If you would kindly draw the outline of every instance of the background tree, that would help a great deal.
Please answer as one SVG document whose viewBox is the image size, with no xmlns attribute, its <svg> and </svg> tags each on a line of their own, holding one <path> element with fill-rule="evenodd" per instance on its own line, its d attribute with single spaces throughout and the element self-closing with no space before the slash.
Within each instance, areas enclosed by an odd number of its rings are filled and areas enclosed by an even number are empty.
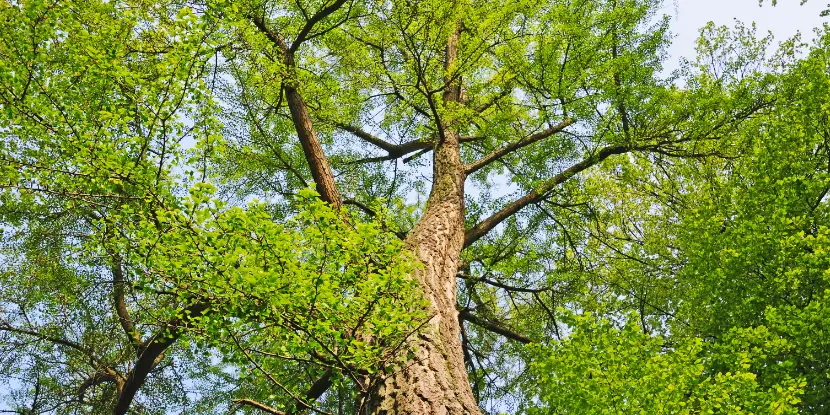
<svg viewBox="0 0 830 415">
<path fill-rule="evenodd" d="M 621 196 L 609 202 L 596 226 L 582 229 L 596 236 L 599 248 L 611 261 L 596 269 L 596 285 L 607 289 L 594 311 L 613 314 L 625 310 L 639 310 L 641 330 L 682 343 L 693 337 L 706 340 L 706 373 L 751 371 L 763 387 L 798 378 L 806 381 L 801 410 L 806 413 L 828 413 L 824 356 L 828 349 L 823 334 L 826 329 L 825 298 L 827 287 L 827 267 L 823 253 L 826 246 L 828 170 L 827 107 L 820 103 L 827 92 L 827 31 L 820 31 L 808 57 L 798 62 L 792 58 L 800 40 L 788 41 L 773 61 L 787 69 L 777 85 L 781 100 L 762 115 L 747 122 L 733 136 L 733 145 L 740 149 L 741 158 L 675 164 L 671 170 L 657 174 L 634 165 L 616 179 L 595 177 L 604 189 L 614 185 Z M 728 56 L 722 46 L 742 44 L 762 60 L 770 40 L 755 41 L 754 33 L 744 27 L 732 33 L 723 28 L 706 27 L 707 39 L 699 45 L 705 55 Z M 724 76 L 741 72 L 748 60 L 731 59 Z M 643 203 L 654 206 L 649 212 L 642 209 Z"/>
</svg>

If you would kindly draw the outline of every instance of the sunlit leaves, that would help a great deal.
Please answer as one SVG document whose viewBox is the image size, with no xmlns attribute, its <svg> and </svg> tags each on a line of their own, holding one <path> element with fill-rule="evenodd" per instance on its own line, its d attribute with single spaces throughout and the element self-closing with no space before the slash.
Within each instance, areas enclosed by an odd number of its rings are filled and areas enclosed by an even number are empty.
<svg viewBox="0 0 830 415">
<path fill-rule="evenodd" d="M 211 198 L 212 186 L 197 183 L 180 210 L 162 211 L 128 231 L 123 243 L 131 245 L 132 261 L 144 274 L 139 283 L 146 289 L 172 289 L 186 302 L 204 301 L 211 310 L 196 327 L 204 341 L 225 347 L 234 345 L 231 337 L 245 333 L 242 341 L 261 351 L 270 351 L 286 358 L 296 356 L 310 359 L 312 355 L 323 355 L 346 370 L 370 370 L 396 362 L 406 351 L 402 343 L 425 319 L 418 291 L 410 277 L 414 265 L 397 238 L 383 229 L 381 223 L 363 223 L 355 217 L 349 218 L 323 204 L 311 190 L 303 191 L 300 196 L 298 215 L 282 223 L 275 222 L 262 204 L 253 203 L 244 208 L 227 206 Z M 365 344 L 366 335 L 373 339 L 372 345 Z"/>
<path fill-rule="evenodd" d="M 744 365 L 725 372 L 709 373 L 706 369 L 708 360 L 722 358 L 732 362 L 733 355 L 742 353 L 742 343 L 734 342 L 719 348 L 714 356 L 704 350 L 710 346 L 697 339 L 668 343 L 660 337 L 644 334 L 637 324 L 635 315 L 630 315 L 628 322 L 619 327 L 610 321 L 588 314 L 580 316 L 567 313 L 561 317 L 573 330 L 567 340 L 555 342 L 549 346 L 533 346 L 532 351 L 536 359 L 530 366 L 539 386 L 539 398 L 544 405 L 540 408 L 531 408 L 528 413 L 602 414 L 795 414 L 805 382 L 784 377 L 781 382 L 767 389 L 760 386 L 748 363 L 770 347 L 753 350 L 745 355 Z"/>
</svg>

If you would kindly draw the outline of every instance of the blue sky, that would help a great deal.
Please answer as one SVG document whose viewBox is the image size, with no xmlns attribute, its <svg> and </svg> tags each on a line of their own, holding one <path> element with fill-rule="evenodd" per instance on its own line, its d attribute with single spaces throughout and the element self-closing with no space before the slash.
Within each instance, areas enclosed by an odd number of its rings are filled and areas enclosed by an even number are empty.
<svg viewBox="0 0 830 415">
<path fill-rule="evenodd" d="M 695 41 L 698 35 L 698 29 L 711 20 L 717 25 L 733 26 L 735 17 L 747 24 L 756 22 L 759 35 L 765 35 L 767 31 L 771 31 L 777 41 L 782 41 L 791 37 L 800 31 L 805 41 L 813 38 L 813 28 L 819 27 L 825 22 L 830 22 L 828 18 L 820 16 L 821 11 L 827 8 L 827 0 L 810 0 L 802 6 L 799 0 L 779 0 L 777 6 L 772 7 L 769 0 L 765 0 L 764 7 L 759 7 L 758 0 L 667 0 L 663 12 L 672 17 L 671 29 L 676 36 L 669 50 L 671 55 L 667 66 L 671 66 L 680 56 L 693 57 Z"/>
</svg>

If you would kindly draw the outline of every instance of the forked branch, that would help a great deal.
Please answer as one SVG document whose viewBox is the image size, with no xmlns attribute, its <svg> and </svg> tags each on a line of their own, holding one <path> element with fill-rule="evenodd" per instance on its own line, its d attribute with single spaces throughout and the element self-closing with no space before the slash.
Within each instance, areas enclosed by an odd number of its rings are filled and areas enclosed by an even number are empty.
<svg viewBox="0 0 830 415">
<path fill-rule="evenodd" d="M 534 343 L 534 340 L 526 336 L 511 330 L 496 322 L 490 321 L 477 316 L 468 310 L 463 310 L 459 312 L 459 319 L 470 322 L 480 327 L 503 336 L 511 340 L 517 341 L 524 344 Z"/>
<path fill-rule="evenodd" d="M 352 125 L 341 123 L 336 123 L 333 125 L 339 129 L 350 133 L 364 141 L 373 145 L 378 148 L 387 152 L 387 155 L 362 159 L 352 163 L 364 163 L 395 160 L 417 151 L 418 153 L 410 157 L 404 158 L 404 164 L 425 153 L 433 150 L 434 144 L 432 141 L 425 141 L 418 139 L 409 141 L 399 144 L 393 144 L 361 129 Z M 483 137 L 472 136 L 462 136 L 458 139 L 461 143 L 477 141 Z"/>
<path fill-rule="evenodd" d="M 338 0 L 333 3 L 323 8 L 316 13 L 309 19 L 308 19 L 295 40 L 292 43 L 288 51 L 293 54 L 298 49 L 301 44 L 310 38 L 310 33 L 314 26 L 324 19 L 338 10 L 346 3 L 346 0 Z"/>
<path fill-rule="evenodd" d="M 295 50 L 312 29 L 315 24 L 341 7 L 346 2 L 339 0 L 320 11 L 311 18 L 303 28 L 291 48 L 287 47 L 285 39 L 280 33 L 269 28 L 262 16 L 249 16 L 254 24 L 281 52 L 289 73 L 282 86 L 285 92 L 288 105 L 293 123 L 318 192 L 322 200 L 332 205 L 336 210 L 342 206 L 342 199 L 334 179 L 334 175 L 320 143 L 309 113 L 307 105 L 299 91 L 295 78 L 291 75 L 295 69 L 294 54 Z"/>
</svg>

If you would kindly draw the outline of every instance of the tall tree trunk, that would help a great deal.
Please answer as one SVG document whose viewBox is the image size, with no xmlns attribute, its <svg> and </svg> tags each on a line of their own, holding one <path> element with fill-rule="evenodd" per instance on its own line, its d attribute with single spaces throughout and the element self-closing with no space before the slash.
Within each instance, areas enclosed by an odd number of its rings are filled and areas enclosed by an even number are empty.
<svg viewBox="0 0 830 415">
<path fill-rule="evenodd" d="M 456 300 L 456 277 L 465 240 L 464 217 L 464 186 L 466 166 L 461 162 L 457 127 L 452 120 L 442 120 L 433 102 L 433 114 L 440 133 L 434 151 L 434 170 L 432 190 L 423 217 L 407 237 L 406 246 L 423 265 L 414 275 L 430 305 L 430 321 L 410 345 L 416 348 L 416 357 L 385 377 L 360 398 L 360 414 L 480 414 L 471 389 L 463 358 Z M 324 200 L 339 208 L 341 203 L 331 170 L 318 140 L 306 106 L 290 76 L 284 88 L 294 124 L 319 192 Z M 459 20 L 454 31 L 448 36 L 444 64 L 445 74 L 442 100 L 445 107 L 457 105 L 460 99 L 461 81 L 450 74 L 458 57 L 458 43 L 464 25 Z M 287 67 L 293 71 L 293 47 L 289 48 L 281 35 L 267 27 L 262 17 L 252 15 L 252 21 L 283 53 Z M 320 13 L 331 13 L 328 7 Z"/>
<path fill-rule="evenodd" d="M 429 310 L 431 318 L 428 325 L 413 342 L 416 352 L 415 357 L 396 371 L 389 374 L 364 397 L 361 408 L 361 414 L 479 414 L 480 412 L 472 392 L 463 358 L 456 298 L 456 276 L 460 263 L 461 251 L 464 245 L 464 195 L 465 167 L 460 158 L 459 136 L 453 122 L 438 120 L 440 132 L 434 155 L 434 179 L 431 193 L 423 216 L 406 239 L 406 245 L 423 266 L 414 275 L 430 305 Z M 458 42 L 464 24 L 458 22 L 456 29 L 448 38 L 444 68 L 449 72 L 458 56 Z M 460 97 L 460 81 L 447 74 L 443 96 L 444 106 L 457 104 Z"/>
<path fill-rule="evenodd" d="M 463 359 L 456 301 L 456 274 L 460 264 L 461 249 L 464 243 L 463 170 L 459 160 L 456 141 L 455 152 L 444 144 L 436 154 L 436 165 L 446 169 L 438 175 L 424 215 L 406 239 L 407 246 L 424 266 L 414 274 L 425 296 L 431 303 L 429 310 L 431 318 L 429 324 L 413 342 L 417 349 L 415 357 L 394 373 L 390 374 L 363 398 L 361 414 L 476 414 L 480 412 L 472 393 Z"/>
</svg>

